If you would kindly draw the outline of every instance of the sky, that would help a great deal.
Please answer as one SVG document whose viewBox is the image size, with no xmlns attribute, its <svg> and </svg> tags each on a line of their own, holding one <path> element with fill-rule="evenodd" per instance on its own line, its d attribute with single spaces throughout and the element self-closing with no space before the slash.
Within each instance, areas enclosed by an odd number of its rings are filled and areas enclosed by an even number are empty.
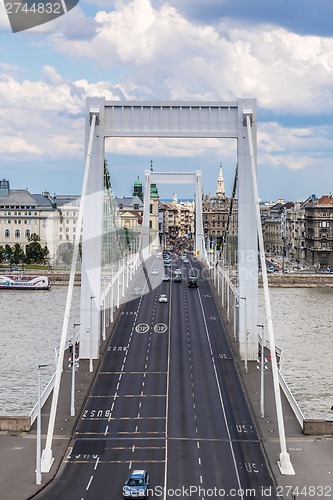
<svg viewBox="0 0 333 500">
<path fill-rule="evenodd" d="M 85 161 L 84 155 L 85 106 L 86 96 L 104 96 L 110 100 L 191 101 L 232 101 L 248 97 L 257 98 L 257 168 L 259 195 L 262 200 L 302 201 L 313 193 L 319 196 L 333 192 L 333 23 L 333 1 L 326 0 L 206 0 L 80 0 L 77 6 L 63 16 L 38 27 L 13 34 L 5 11 L 4 2 L 0 2 L 0 178 L 8 179 L 13 189 L 27 189 L 32 193 L 81 194 Z M 237 160 L 235 140 L 175 139 L 107 139 L 105 152 L 114 192 L 118 196 L 131 196 L 134 183 L 138 176 L 143 180 L 144 170 L 149 169 L 152 159 L 154 171 L 202 171 L 204 194 L 215 194 L 220 163 L 222 164 L 227 196 L 231 194 Z M 159 189 L 160 198 L 171 198 L 174 192 L 181 198 L 193 197 L 194 186 L 161 185 Z"/>
</svg>

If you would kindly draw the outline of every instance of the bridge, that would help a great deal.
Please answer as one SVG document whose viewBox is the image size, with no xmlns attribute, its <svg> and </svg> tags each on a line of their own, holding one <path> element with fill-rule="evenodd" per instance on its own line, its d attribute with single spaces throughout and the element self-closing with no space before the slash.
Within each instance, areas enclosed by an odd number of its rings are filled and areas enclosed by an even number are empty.
<svg viewBox="0 0 333 500">
<path fill-rule="evenodd" d="M 294 472 L 286 446 L 279 377 L 260 217 L 256 170 L 256 99 L 240 99 L 236 102 L 137 102 L 107 101 L 103 98 L 88 98 L 86 112 L 86 161 L 77 229 L 46 443 L 41 456 L 41 473 L 48 472 L 53 464 L 52 441 L 68 328 L 76 266 L 81 244 L 82 252 L 80 326 L 80 358 L 89 360 L 90 372 L 97 360 L 115 309 L 123 303 L 121 315 L 102 363 L 91 395 L 81 416 L 76 433 L 73 454 L 68 460 L 64 475 L 82 498 L 104 498 L 106 490 L 117 483 L 118 488 L 128 469 L 149 467 L 154 474 L 154 486 L 163 486 L 165 499 L 167 489 L 177 490 L 180 483 L 190 486 L 193 470 L 196 475 L 196 484 L 210 486 L 214 481 L 238 490 L 272 484 L 249 407 L 240 385 L 231 351 L 208 280 L 204 280 L 205 270 L 210 270 L 229 321 L 233 321 L 234 337 L 246 373 L 250 361 L 256 360 L 258 355 L 258 254 L 263 275 L 268 338 L 264 341 L 272 353 L 272 369 L 279 433 L 280 453 L 276 458 L 282 474 L 291 476 Z M 119 237 L 110 177 L 105 168 L 105 137 L 231 138 L 237 141 L 238 229 L 237 263 L 232 270 L 223 251 L 218 254 L 207 253 L 204 243 L 201 204 L 201 172 L 145 172 L 144 211 L 142 232 L 138 243 L 125 250 Z M 199 276 L 199 288 L 192 290 L 183 283 L 161 282 L 163 264 L 155 255 L 159 244 L 149 231 L 150 183 L 193 183 L 196 187 L 195 258 L 191 258 L 188 267 L 175 257 L 171 270 L 180 267 L 184 274 L 195 273 Z M 81 493 L 82 470 L 92 468 L 96 455 L 101 469 L 98 484 L 93 493 Z M 261 473 L 256 477 L 239 468 L 240 456 L 247 456 L 246 463 L 260 464 Z M 46 498 L 66 498 L 66 486 L 61 490 Z M 245 438 L 239 439 L 238 428 L 252 429 Z M 168 298 L 167 305 L 158 301 L 162 291 Z M 140 290 L 138 298 L 129 295 L 133 287 Z M 230 466 L 224 472 L 220 462 L 223 458 Z M 220 353 L 225 363 L 217 363 L 216 353 Z M 87 460 L 75 459 L 84 451 Z M 150 273 L 157 268 L 157 279 Z"/>
</svg>

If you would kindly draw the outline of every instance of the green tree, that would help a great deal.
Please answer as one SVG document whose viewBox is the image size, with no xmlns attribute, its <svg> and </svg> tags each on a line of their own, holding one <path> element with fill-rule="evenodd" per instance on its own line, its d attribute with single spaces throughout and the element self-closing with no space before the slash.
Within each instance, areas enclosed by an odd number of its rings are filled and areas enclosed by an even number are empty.
<svg viewBox="0 0 333 500">
<path fill-rule="evenodd" d="M 40 243 L 40 237 L 35 232 L 28 237 L 28 244 L 26 247 L 26 259 L 28 263 L 32 262 L 44 264 L 47 256 L 49 252 L 47 246 L 42 247 Z"/>
<path fill-rule="evenodd" d="M 10 245 L 6 244 L 5 247 L 5 258 L 9 260 L 11 259 L 13 251 L 12 247 Z"/>
<path fill-rule="evenodd" d="M 19 243 L 15 243 L 13 248 L 12 259 L 15 264 L 19 264 L 24 258 L 25 255 L 23 249 Z"/>
<path fill-rule="evenodd" d="M 0 246 L 0 263 L 2 263 L 5 259 L 5 249 L 1 244 Z"/>
</svg>

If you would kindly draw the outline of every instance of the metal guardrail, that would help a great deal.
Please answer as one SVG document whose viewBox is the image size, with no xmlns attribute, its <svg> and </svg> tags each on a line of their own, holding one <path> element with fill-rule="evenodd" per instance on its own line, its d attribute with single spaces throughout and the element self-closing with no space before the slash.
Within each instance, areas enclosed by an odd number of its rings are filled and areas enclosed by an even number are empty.
<svg viewBox="0 0 333 500">
<path fill-rule="evenodd" d="M 54 373 L 49 381 L 47 385 L 41 394 L 41 398 L 40 402 L 41 404 L 41 408 L 42 408 L 54 388 L 55 381 L 55 377 L 56 373 L 54 371 Z M 30 425 L 32 425 L 37 417 L 38 409 L 38 402 L 36 402 L 35 406 L 34 406 L 29 415 L 30 419 Z M 59 352 L 60 346 L 55 347 L 55 368 L 57 365 L 57 361 L 59 356 Z M 66 340 L 65 349 L 68 349 L 70 342 L 73 340 L 72 337 Z M 80 335 L 78 334 L 75 336 L 77 337 Z"/>
<path fill-rule="evenodd" d="M 289 387 L 287 383 L 281 373 L 278 369 L 279 384 L 289 403 L 301 427 L 303 428 L 304 416 L 300 408 Z"/>
<path fill-rule="evenodd" d="M 303 428 L 304 416 L 286 381 L 285 380 L 280 370 L 281 370 L 283 358 L 283 350 L 277 346 L 275 346 L 275 350 L 278 360 L 278 374 L 279 384 L 297 419 L 302 429 Z M 218 265 L 218 272 L 224 274 L 224 278 L 227 282 L 233 293 L 237 293 L 237 290 L 233 283 L 230 280 L 226 273 Z M 265 342 L 265 347 L 270 348 L 269 341 L 266 337 Z M 259 334 L 260 343 L 261 341 L 261 335 Z M 213 279 L 213 283 L 215 287 L 215 284 Z"/>
<path fill-rule="evenodd" d="M 45 389 L 43 391 L 41 395 L 41 408 L 44 405 L 51 393 L 54 387 L 55 381 L 55 373 L 54 373 L 51 378 Z M 36 402 L 36 403 L 29 415 L 30 419 L 30 424 L 31 426 L 37 417 L 38 409 L 38 402 Z"/>
</svg>

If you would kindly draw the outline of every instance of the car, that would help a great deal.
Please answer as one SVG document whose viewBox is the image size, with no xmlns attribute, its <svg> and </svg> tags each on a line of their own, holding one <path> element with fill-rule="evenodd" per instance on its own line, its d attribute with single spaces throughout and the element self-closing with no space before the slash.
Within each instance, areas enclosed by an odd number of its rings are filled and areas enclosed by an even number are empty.
<svg viewBox="0 0 333 500">
<path fill-rule="evenodd" d="M 151 270 L 151 274 L 154 275 L 158 275 L 158 269 L 154 268 Z"/>
<path fill-rule="evenodd" d="M 177 268 L 176 270 L 175 268 L 175 275 L 181 275 L 181 269 Z"/>
<path fill-rule="evenodd" d="M 164 274 L 162 278 L 162 281 L 169 281 L 170 280 L 170 276 L 168 274 Z"/>
<path fill-rule="evenodd" d="M 198 286 L 198 281 L 196 276 L 191 276 L 189 277 L 188 278 L 188 287 L 197 288 Z"/>
<path fill-rule="evenodd" d="M 177 274 L 178 275 L 175 275 L 174 281 L 177 282 L 182 282 L 182 278 L 181 275 Z"/>
<path fill-rule="evenodd" d="M 136 295 L 140 295 L 141 293 L 141 289 L 137 287 L 135 287 L 132 292 L 132 294 Z"/>
<path fill-rule="evenodd" d="M 159 302 L 162 303 L 166 303 L 168 302 L 168 298 L 167 298 L 166 294 L 161 294 L 159 298 Z"/>
<path fill-rule="evenodd" d="M 123 498 L 145 498 L 148 496 L 149 476 L 146 470 L 134 470 L 124 484 L 123 489 Z"/>
<path fill-rule="evenodd" d="M 184 263 L 189 263 L 189 259 L 186 258 L 184 259 L 183 260 Z"/>
</svg>

